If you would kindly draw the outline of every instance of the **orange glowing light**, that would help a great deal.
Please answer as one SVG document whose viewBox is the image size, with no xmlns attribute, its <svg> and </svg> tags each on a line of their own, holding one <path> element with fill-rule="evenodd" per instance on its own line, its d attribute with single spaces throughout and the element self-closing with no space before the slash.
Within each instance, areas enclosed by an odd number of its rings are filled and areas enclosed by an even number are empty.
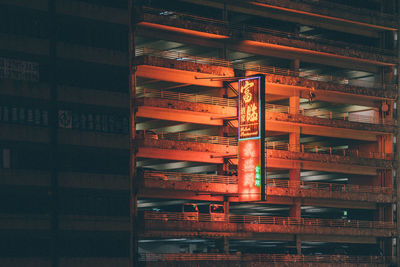
<svg viewBox="0 0 400 267">
<path fill-rule="evenodd" d="M 252 78 L 244 79 L 239 81 L 240 94 L 239 95 L 239 108 L 240 112 L 239 129 L 239 140 L 251 138 L 260 138 L 260 113 L 261 109 L 260 104 L 260 78 L 258 77 Z"/>
<path fill-rule="evenodd" d="M 264 149 L 263 149 L 265 126 L 263 122 L 264 118 L 263 107 L 265 91 L 264 88 L 264 79 L 259 76 L 239 80 L 239 128 L 238 159 L 238 189 L 240 201 L 253 201 L 262 199 L 265 196 L 261 193 L 264 186 L 263 179 L 265 171 L 264 162 Z"/>
<path fill-rule="evenodd" d="M 239 142 L 238 148 L 239 152 L 238 173 L 240 178 L 238 182 L 239 196 L 239 200 L 244 201 L 259 200 L 260 198 L 261 188 L 257 178 L 257 168 L 261 167 L 260 143 L 260 139 L 252 139 Z"/>
</svg>

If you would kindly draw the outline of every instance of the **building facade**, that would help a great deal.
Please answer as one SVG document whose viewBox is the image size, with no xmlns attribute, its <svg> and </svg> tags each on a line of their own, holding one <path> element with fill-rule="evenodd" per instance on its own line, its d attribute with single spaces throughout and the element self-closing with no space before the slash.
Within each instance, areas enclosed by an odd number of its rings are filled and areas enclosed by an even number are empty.
<svg viewBox="0 0 400 267">
<path fill-rule="evenodd" d="M 221 1 L 183 0 L 179 1 L 147 1 L 136 3 L 134 37 L 135 58 L 132 70 L 135 80 L 132 87 L 134 132 L 132 159 L 136 168 L 134 179 L 137 196 L 137 233 L 139 262 L 147 266 L 390 266 L 397 261 L 398 235 L 396 206 L 397 126 L 398 3 L 393 1 L 358 1 L 350 3 L 343 1 Z M 265 75 L 265 128 L 266 200 L 245 201 L 238 169 L 238 115 L 252 116 L 238 111 L 238 80 L 260 74 Z"/>
<path fill-rule="evenodd" d="M 124 1 L 10 1 L 0 1 L 0 159 L 1 217 L 0 266 L 127 266 L 129 255 L 129 134 L 128 2 Z"/>
<path fill-rule="evenodd" d="M 132 11 L 127 0 L 0 0 L 0 114 L 1 266 L 340 266 L 395 266 L 399 263 L 398 216 L 398 62 L 399 2 L 394 0 L 377 1 L 290 0 L 278 1 L 156 0 L 132 1 Z M 265 75 L 265 130 L 266 201 L 242 201 L 238 185 L 238 80 L 259 74 Z"/>
</svg>

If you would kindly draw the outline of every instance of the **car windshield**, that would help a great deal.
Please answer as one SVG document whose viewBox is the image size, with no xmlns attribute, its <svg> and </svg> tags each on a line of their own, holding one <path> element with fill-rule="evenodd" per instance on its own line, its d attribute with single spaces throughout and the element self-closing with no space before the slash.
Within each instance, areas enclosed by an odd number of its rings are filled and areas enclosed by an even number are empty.
<svg viewBox="0 0 400 267">
<path fill-rule="evenodd" d="M 197 212 L 197 205 L 193 204 L 185 204 L 184 207 L 184 212 Z"/>
<path fill-rule="evenodd" d="M 220 205 L 211 205 L 211 213 L 224 213 L 224 207 Z"/>
</svg>

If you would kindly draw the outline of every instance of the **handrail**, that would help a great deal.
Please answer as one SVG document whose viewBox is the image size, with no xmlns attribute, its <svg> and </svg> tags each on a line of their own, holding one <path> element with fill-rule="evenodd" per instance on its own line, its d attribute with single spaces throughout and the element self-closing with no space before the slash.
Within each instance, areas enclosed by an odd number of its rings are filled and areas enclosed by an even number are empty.
<svg viewBox="0 0 400 267">
<path fill-rule="evenodd" d="M 335 119 L 344 120 L 363 123 L 378 124 L 389 124 L 389 125 L 393 124 L 393 120 L 389 119 L 383 119 L 378 117 L 358 114 L 355 112 L 339 112 L 325 111 L 317 109 L 312 109 L 314 110 L 308 109 L 309 110 L 304 109 L 300 109 L 300 114 L 305 115 L 303 116 L 315 117 L 331 119 Z"/>
<path fill-rule="evenodd" d="M 289 188 L 299 190 L 312 190 L 335 192 L 340 192 L 363 193 L 373 193 L 392 194 L 392 187 L 370 186 L 366 185 L 346 184 L 331 183 L 317 182 L 312 182 L 304 181 L 296 182 L 287 180 L 275 179 L 267 179 L 266 184 L 267 188 Z"/>
<path fill-rule="evenodd" d="M 214 136 L 202 135 L 197 135 L 178 132 L 179 133 L 172 133 L 160 131 L 154 132 L 156 131 L 149 131 L 144 130 L 139 133 L 146 139 L 164 140 L 179 141 L 184 141 L 198 143 L 202 143 L 215 144 L 231 146 L 237 146 L 237 138 L 233 137 Z"/>
<path fill-rule="evenodd" d="M 324 110 L 316 109 L 309 109 L 299 108 L 299 114 L 304 116 L 311 117 L 315 117 L 329 119 L 345 120 L 346 121 L 363 123 L 376 124 L 389 125 L 393 125 L 393 119 L 384 119 L 371 115 L 365 115 L 357 114 L 357 112 L 336 112 Z M 291 110 L 289 106 L 278 105 L 272 104 L 266 104 L 266 112 L 290 113 Z"/>
<path fill-rule="evenodd" d="M 345 148 L 324 146 L 306 145 L 308 144 L 292 145 L 287 143 L 277 142 L 266 142 L 265 146 L 267 150 L 268 149 L 277 150 L 282 150 L 296 152 L 307 153 L 326 154 L 330 155 L 347 156 L 361 158 L 384 159 L 389 161 L 392 157 L 392 153 L 376 152 L 369 152 L 361 151 L 358 149 Z"/>
<path fill-rule="evenodd" d="M 228 220 L 229 221 L 221 220 L 221 222 L 228 223 L 251 224 L 285 225 L 319 227 L 335 227 L 358 228 L 383 229 L 391 229 L 395 226 L 393 222 L 383 221 L 371 221 L 357 220 L 335 219 L 304 218 L 299 219 L 290 217 L 260 216 L 246 215 L 238 215 L 230 214 Z M 144 211 L 144 220 L 177 221 L 187 221 L 183 212 L 160 212 Z M 200 222 L 210 222 L 214 219 L 207 213 L 199 213 L 198 220 Z"/>
<path fill-rule="evenodd" d="M 272 66 L 266 66 L 248 63 L 235 63 L 222 59 L 210 57 L 210 58 L 188 55 L 188 54 L 175 51 L 162 51 L 143 47 L 135 49 L 135 56 L 152 56 L 175 60 L 204 64 L 226 67 L 243 70 L 250 70 L 259 72 L 285 76 L 289 76 L 302 78 L 315 81 L 328 82 L 339 84 L 349 85 L 368 88 L 393 89 L 397 88 L 396 84 L 377 83 L 357 80 L 350 80 L 347 78 L 314 74 L 309 75 L 305 72 L 293 71 L 289 69 L 280 68 Z"/>
<path fill-rule="evenodd" d="M 311 182 L 305 181 L 295 182 L 287 180 L 275 179 L 267 179 L 266 184 L 267 188 L 290 188 L 298 190 L 305 190 L 339 192 L 364 193 L 373 193 L 392 194 L 392 187 L 373 186 L 350 184 L 328 183 L 320 182 Z M 238 180 L 237 176 L 212 175 L 206 174 L 178 173 L 180 172 L 151 171 L 145 170 L 144 173 L 144 179 L 152 180 L 194 182 L 214 183 L 231 184 L 237 184 Z"/>
<path fill-rule="evenodd" d="M 200 103 L 214 105 L 232 107 L 237 107 L 237 100 L 219 97 L 204 95 L 183 93 L 170 91 L 168 90 L 163 90 L 142 88 L 137 90 L 137 97 L 151 97 L 167 99 L 174 100 L 190 102 L 196 103 Z"/>
<path fill-rule="evenodd" d="M 233 107 L 237 107 L 238 102 L 237 100 L 211 96 L 196 94 L 191 94 L 175 92 L 165 90 L 141 88 L 137 90 L 137 97 L 140 98 L 150 97 L 175 100 L 196 103 L 201 103 L 213 105 Z M 390 125 L 394 124 L 392 119 L 382 119 L 374 116 L 362 115 L 352 112 L 335 112 L 316 109 L 309 109 L 299 108 L 299 114 L 309 117 L 314 117 L 330 119 L 336 119 L 350 121 L 354 122 L 375 124 Z M 290 113 L 291 109 L 289 106 L 279 105 L 266 103 L 265 107 L 267 112 Z"/>
<path fill-rule="evenodd" d="M 265 148 L 271 150 L 281 150 L 295 152 L 308 153 L 323 154 L 354 157 L 361 158 L 366 158 L 391 160 L 392 156 L 392 153 L 376 152 L 369 152 L 361 151 L 358 149 L 345 148 L 325 146 L 307 145 L 308 144 L 292 145 L 288 143 L 274 141 L 269 141 L 265 143 Z M 197 143 L 217 144 L 219 145 L 234 146 L 238 146 L 238 139 L 234 137 L 213 136 L 189 134 L 180 132 L 176 133 L 172 133 L 160 131 L 143 130 L 138 132 L 138 137 L 150 140 L 159 140 L 182 141 Z"/>
<path fill-rule="evenodd" d="M 373 264 L 380 263 L 387 263 L 391 261 L 392 257 L 379 256 L 369 255 L 371 256 L 357 255 L 308 255 L 286 254 L 245 254 L 237 253 L 233 254 L 207 253 L 198 253 L 194 254 L 188 253 L 159 253 L 155 254 L 151 253 L 141 253 L 140 256 L 139 261 L 144 261 L 148 262 L 155 261 L 236 261 L 259 262 L 296 262 L 300 263 L 309 262 L 321 262 L 336 263 L 340 262 L 345 263 L 369 263 Z"/>
<path fill-rule="evenodd" d="M 144 179 L 155 180 L 172 181 L 195 182 L 215 183 L 228 184 L 237 184 L 237 176 L 210 175 L 206 174 L 200 174 L 184 173 L 174 172 L 154 171 L 144 171 Z"/>
<path fill-rule="evenodd" d="M 308 36 L 304 34 L 298 33 L 280 31 L 262 27 L 258 26 L 251 26 L 251 25 L 227 22 L 220 20 L 197 16 L 174 11 L 168 11 L 160 9 L 144 6 L 143 11 L 148 14 L 171 18 L 182 18 L 186 20 L 196 21 L 202 23 L 207 23 L 207 25 L 213 25 L 219 27 L 226 28 L 230 30 L 234 30 L 238 31 L 247 32 L 264 33 L 279 37 L 299 40 L 303 41 L 312 42 L 318 44 L 322 43 L 346 49 L 350 47 L 356 49 L 364 50 L 366 52 L 374 53 L 378 53 L 384 55 L 389 55 L 393 56 L 394 54 L 391 50 L 358 44 L 349 43 L 344 41 L 340 41 L 323 38 L 316 36 Z"/>
</svg>

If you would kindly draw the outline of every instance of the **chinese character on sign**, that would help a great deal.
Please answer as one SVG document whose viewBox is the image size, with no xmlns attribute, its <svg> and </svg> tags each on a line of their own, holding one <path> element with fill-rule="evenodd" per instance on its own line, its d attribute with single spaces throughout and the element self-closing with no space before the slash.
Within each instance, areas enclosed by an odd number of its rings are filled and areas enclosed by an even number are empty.
<svg viewBox="0 0 400 267">
<path fill-rule="evenodd" d="M 245 103 L 249 103 L 252 99 L 252 93 L 250 91 L 254 86 L 254 82 L 250 82 L 247 80 L 246 80 L 243 87 L 241 88 L 241 92 L 242 94 L 244 90 L 244 94 L 243 99 Z"/>
<path fill-rule="evenodd" d="M 260 107 L 259 109 L 260 101 L 260 96 L 259 91 L 260 85 L 259 78 L 247 78 L 249 79 L 240 80 L 239 83 L 240 90 L 239 101 L 239 107 L 240 111 L 239 116 L 240 116 L 239 123 L 239 139 L 256 138 L 259 136 L 260 122 Z"/>
<path fill-rule="evenodd" d="M 258 121 L 258 111 L 257 107 L 255 103 L 253 103 L 247 107 L 247 111 L 246 120 L 249 122 L 254 122 Z"/>
</svg>

